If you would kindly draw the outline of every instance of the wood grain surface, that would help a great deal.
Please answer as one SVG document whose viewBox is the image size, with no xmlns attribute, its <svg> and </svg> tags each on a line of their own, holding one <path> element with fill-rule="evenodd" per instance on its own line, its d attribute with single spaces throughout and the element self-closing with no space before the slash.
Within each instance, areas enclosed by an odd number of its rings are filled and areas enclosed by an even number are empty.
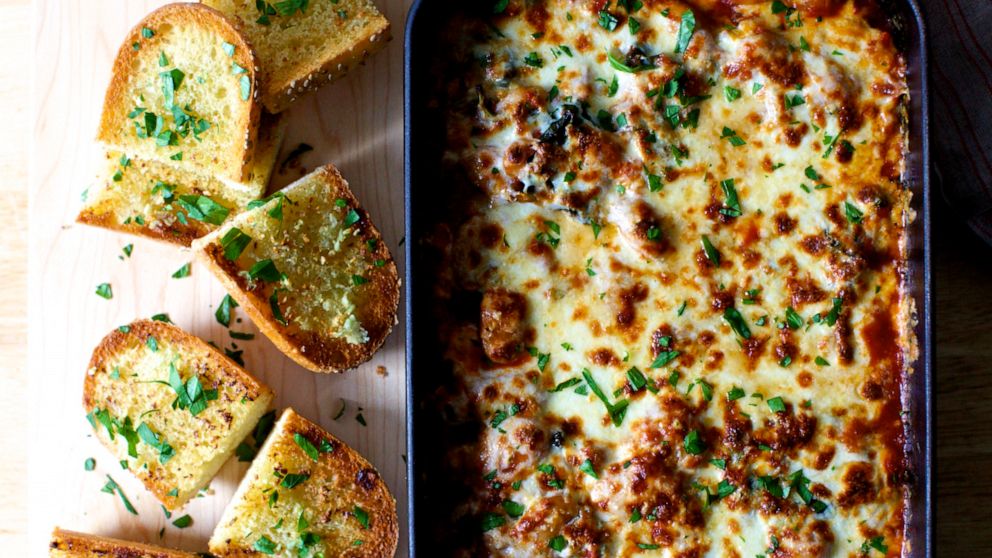
<svg viewBox="0 0 992 558">
<path fill-rule="evenodd" d="M 112 57 L 126 30 L 160 2 L 132 0 L 49 0 L 37 3 L 32 17 L 28 0 L 0 0 L 0 52 L 8 53 L 0 69 L 0 102 L 6 107 L 0 154 L 0 315 L 0 406 L 5 428 L 0 429 L 0 554 L 7 556 L 45 556 L 47 536 L 53 525 L 200 550 L 246 466 L 228 462 L 206 496 L 188 506 L 194 525 L 181 531 L 168 523 L 154 501 L 91 437 L 80 406 L 80 386 L 89 351 L 106 331 L 123 322 L 166 310 L 181 327 L 229 346 L 211 312 L 223 293 L 215 281 L 196 265 L 191 278 L 176 281 L 168 276 L 190 256 L 171 248 L 72 224 L 82 190 L 90 183 L 93 167 L 88 156 Z M 992 369 L 992 250 L 959 224 L 935 192 L 934 245 L 937 320 L 936 421 L 937 472 L 935 484 L 937 556 L 992 556 L 992 510 Z M 393 23 L 394 41 L 366 67 L 294 108 L 289 148 L 304 140 L 318 148 L 303 159 L 308 169 L 327 161 L 338 163 L 378 223 L 397 257 L 402 233 L 402 30 L 409 0 L 377 0 Z M 278 405 L 292 404 L 362 451 L 378 466 L 404 509 L 404 383 L 402 323 L 373 362 L 342 377 L 317 377 L 288 362 L 263 337 L 244 344 L 247 367 L 266 379 L 280 395 Z M 109 472 L 140 509 L 137 517 L 129 515 L 116 499 L 99 491 Z M 364 407 L 369 427 L 360 427 L 351 413 L 341 421 L 331 420 L 330 409 L 338 397 Z M 26 232 L 27 149 L 32 151 L 30 235 Z M 92 294 L 96 283 L 113 282 L 115 298 L 107 302 Z M 134 256 L 125 262 L 116 259 L 122 245 L 135 242 Z M 30 297 L 26 298 L 24 257 L 30 253 Z M 98 460 L 95 473 L 82 470 L 87 456 Z M 25 347 L 25 308 L 30 307 L 29 345 Z M 30 552 L 23 536 L 30 517 Z M 24 447 L 31 452 L 30 466 L 20 456 Z M 385 379 L 374 372 L 379 364 L 389 371 Z M 32 66 L 34 75 L 30 98 L 27 89 Z M 33 62 L 26 48 L 35 41 Z M 254 331 L 246 319 L 238 328 Z M 20 363 L 30 353 L 28 369 Z M 35 126 L 33 143 L 26 140 Z"/>
<path fill-rule="evenodd" d="M 29 494 L 26 472 L 27 425 L 29 421 L 25 364 L 27 334 L 26 259 L 28 211 L 28 159 L 31 142 L 29 96 L 31 58 L 30 53 L 31 4 L 29 0 L 0 0 L 0 52 L 20 54 L 11 56 L 0 65 L 0 104 L 6 107 L 4 125 L 0 127 L 0 249 L 0 325 L 0 422 L 5 426 L 0 431 L 0 527 L 0 554 L 12 556 L 28 556 L 25 532 L 29 520 L 23 509 Z"/>
<path fill-rule="evenodd" d="M 165 311 L 180 327 L 229 349 L 233 341 L 212 314 L 225 292 L 207 269 L 194 263 L 190 278 L 174 279 L 170 275 L 192 259 L 189 251 L 74 223 L 82 192 L 92 183 L 95 169 L 92 145 L 112 62 L 124 34 L 149 11 L 167 2 L 156 0 L 64 0 L 37 2 L 35 14 L 36 67 L 34 96 L 36 101 L 34 180 L 30 241 L 30 323 L 29 358 L 32 383 L 29 472 L 31 521 L 29 539 L 33 555 L 43 555 L 52 526 L 206 552 L 206 542 L 248 465 L 229 460 L 206 493 L 181 510 L 194 518 L 191 527 L 178 529 L 165 517 L 157 502 L 92 436 L 81 406 L 81 383 L 93 347 L 115 326 Z M 306 170 L 331 161 L 337 165 L 371 215 L 403 270 L 403 162 L 402 36 L 408 2 L 404 0 L 376 0 L 393 26 L 394 40 L 364 67 L 293 106 L 284 155 L 303 141 L 315 148 L 300 159 Z M 290 405 L 357 449 L 376 466 L 397 499 L 401 526 L 406 523 L 404 325 L 401 321 L 374 360 L 342 376 L 317 375 L 304 370 L 282 354 L 263 336 L 238 344 L 247 367 L 276 391 L 278 409 Z M 110 474 L 137 508 L 138 515 L 128 514 L 117 496 L 100 492 Z M 259 332 L 238 308 L 232 330 Z M 279 187 L 304 174 L 300 168 L 274 178 L 273 187 Z M 112 301 L 95 296 L 94 288 L 105 281 L 112 284 Z M 342 398 L 348 407 L 340 420 L 332 419 Z M 133 242 L 133 256 L 123 259 L 121 247 Z M 84 460 L 95 458 L 96 470 L 84 471 Z M 407 555 L 404 530 L 398 555 Z M 367 427 L 355 420 L 361 411 Z"/>
<path fill-rule="evenodd" d="M 936 287 L 935 336 L 936 344 L 935 405 L 936 484 L 934 488 L 937 556 L 958 557 L 992 557 L 992 512 L 988 504 L 992 491 L 992 324 L 992 247 L 985 244 L 957 219 L 937 195 L 933 225 L 934 272 Z"/>
</svg>

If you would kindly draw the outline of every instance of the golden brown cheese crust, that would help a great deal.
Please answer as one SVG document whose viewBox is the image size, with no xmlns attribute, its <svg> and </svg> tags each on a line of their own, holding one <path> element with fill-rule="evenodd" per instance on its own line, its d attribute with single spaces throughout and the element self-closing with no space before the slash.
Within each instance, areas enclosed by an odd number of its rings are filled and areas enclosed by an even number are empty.
<svg viewBox="0 0 992 558">
<path fill-rule="evenodd" d="M 474 433 L 450 448 L 447 467 L 470 484 L 469 494 L 452 497 L 452 520 L 482 526 L 483 535 L 446 541 L 455 555 L 546 556 L 559 551 L 581 556 L 855 556 L 903 547 L 903 504 L 912 475 L 905 458 L 901 394 L 913 358 L 912 305 L 903 286 L 910 195 L 902 182 L 905 153 L 905 63 L 874 3 L 828 0 L 789 4 L 762 2 L 546 2 L 511 2 L 497 16 L 482 10 L 455 17 L 441 50 L 452 53 L 435 103 L 446 116 L 446 174 L 454 177 L 447 217 L 426 243 L 440 258 L 434 290 L 441 342 L 454 379 L 437 391 L 444 419 Z"/>
</svg>

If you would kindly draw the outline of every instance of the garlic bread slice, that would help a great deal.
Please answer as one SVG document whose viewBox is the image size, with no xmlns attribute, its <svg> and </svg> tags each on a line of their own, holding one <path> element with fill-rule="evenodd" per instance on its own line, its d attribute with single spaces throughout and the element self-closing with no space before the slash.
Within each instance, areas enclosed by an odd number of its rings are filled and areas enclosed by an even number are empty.
<svg viewBox="0 0 992 558">
<path fill-rule="evenodd" d="M 52 534 L 49 546 L 49 558 L 102 558 L 115 557 L 138 558 L 197 558 L 200 554 L 168 549 L 155 546 L 76 532 L 55 528 Z"/>
<path fill-rule="evenodd" d="M 285 134 L 286 120 L 277 116 L 264 115 L 259 133 L 259 142 L 247 183 L 234 183 L 160 162 L 129 157 L 119 151 L 107 150 L 102 151 L 97 183 L 89 189 L 77 222 L 188 247 L 193 240 L 209 233 L 230 216 L 242 211 L 249 202 L 264 197 Z"/>
<path fill-rule="evenodd" d="M 265 77 L 262 87 L 262 104 L 273 113 L 283 111 L 301 96 L 318 88 L 342 76 L 385 46 L 390 39 L 390 25 L 371 0 L 349 0 L 288 2 L 245 0 L 201 0 L 206 4 L 232 16 L 239 18 L 256 52 Z"/>
<path fill-rule="evenodd" d="M 285 353 L 303 366 L 315 372 L 340 372 L 367 361 L 383 343 L 398 318 L 399 282 L 397 268 L 381 236 L 336 168 L 328 164 L 269 197 L 268 201 L 232 218 L 216 231 L 192 243 L 198 259 L 205 263 L 263 332 Z"/>
<path fill-rule="evenodd" d="M 209 542 L 210 552 L 220 557 L 270 555 L 280 557 L 316 556 L 385 557 L 395 555 L 398 538 L 398 523 L 395 500 L 376 470 L 362 456 L 318 426 L 287 407 L 256 457 L 223 515 Z"/>
<path fill-rule="evenodd" d="M 179 508 L 205 487 L 266 410 L 273 397 L 271 390 L 209 344 L 171 324 L 159 321 L 141 320 L 114 330 L 104 338 L 94 351 L 84 382 L 83 405 L 96 436 L 122 464 L 144 484 L 167 509 Z"/>
<path fill-rule="evenodd" d="M 255 54 L 237 22 L 206 6 L 189 3 L 175 3 L 157 9 L 140 22 L 125 38 L 114 64 L 98 132 L 99 141 L 134 158 L 171 165 L 240 182 L 245 181 L 251 168 L 262 105 L 257 101 L 259 79 Z"/>
</svg>

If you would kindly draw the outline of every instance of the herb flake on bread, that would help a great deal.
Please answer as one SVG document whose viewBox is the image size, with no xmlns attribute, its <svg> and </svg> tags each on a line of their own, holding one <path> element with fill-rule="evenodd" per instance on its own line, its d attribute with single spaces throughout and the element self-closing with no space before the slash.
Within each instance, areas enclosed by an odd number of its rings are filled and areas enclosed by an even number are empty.
<svg viewBox="0 0 992 558">
<path fill-rule="evenodd" d="M 112 70 L 112 78 L 106 94 L 97 140 L 112 149 L 136 158 L 173 166 L 181 156 L 181 166 L 237 182 L 245 181 L 251 169 L 261 110 L 258 100 L 259 72 L 255 54 L 238 21 L 202 4 L 179 3 L 167 5 L 149 14 L 128 35 L 120 48 Z"/>
<path fill-rule="evenodd" d="M 209 344 L 169 323 L 149 320 L 141 320 L 112 330 L 94 350 L 84 381 L 83 403 L 87 418 L 100 442 L 169 510 L 179 508 L 206 486 L 265 412 L 273 398 L 271 390 Z"/>
<path fill-rule="evenodd" d="M 376 470 L 365 458 L 317 425 L 302 417 L 291 408 L 285 410 L 261 449 L 225 511 L 209 542 L 210 553 L 223 557 L 270 555 L 280 557 L 316 556 L 387 557 L 395 555 L 398 538 L 398 523 L 395 500 Z"/>
<path fill-rule="evenodd" d="M 230 216 L 242 211 L 248 203 L 263 196 L 268 186 L 285 133 L 286 119 L 276 116 L 264 115 L 259 133 L 259 140 L 247 183 L 232 183 L 192 169 L 128 156 L 120 151 L 102 150 L 97 182 L 88 192 L 77 222 L 188 247 L 194 239 L 208 234 Z"/>
<path fill-rule="evenodd" d="M 367 361 L 383 343 L 395 324 L 399 297 L 399 280 L 396 266 L 379 232 L 336 168 L 327 164 L 233 218 L 211 234 L 192 243 L 195 252 L 261 330 L 277 347 L 304 367 L 316 372 L 341 372 Z"/>
</svg>

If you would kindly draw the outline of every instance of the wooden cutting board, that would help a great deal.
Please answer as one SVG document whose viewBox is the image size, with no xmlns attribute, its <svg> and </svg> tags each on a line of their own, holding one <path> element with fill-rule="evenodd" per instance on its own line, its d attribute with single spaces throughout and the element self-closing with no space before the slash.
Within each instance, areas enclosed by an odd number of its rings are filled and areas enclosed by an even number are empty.
<svg viewBox="0 0 992 558">
<path fill-rule="evenodd" d="M 167 2 L 156 0 L 56 0 L 36 3 L 35 146 L 29 298 L 29 369 L 32 375 L 30 450 L 30 556 L 45 556 L 49 532 L 54 526 L 204 552 L 207 540 L 248 465 L 230 460 L 211 484 L 208 495 L 193 501 L 177 515 L 190 514 L 194 523 L 183 530 L 172 525 L 152 496 L 92 437 L 80 403 L 83 377 L 93 346 L 115 326 L 165 311 L 178 326 L 227 348 L 233 342 L 213 314 L 225 291 L 205 268 L 193 263 L 191 278 L 173 279 L 170 275 L 192 259 L 189 252 L 147 240 L 73 224 L 81 203 L 80 195 L 94 180 L 95 162 L 92 144 L 113 59 L 125 33 L 149 11 Z M 315 148 L 300 159 L 307 170 L 331 161 L 338 166 L 374 219 L 403 271 L 403 29 L 410 0 L 375 0 L 393 25 L 393 42 L 362 68 L 293 106 L 283 156 L 303 141 Z M 402 320 L 373 361 L 340 376 L 314 375 L 282 355 L 263 335 L 239 344 L 247 367 L 276 391 L 276 407 L 292 406 L 362 452 L 378 469 L 397 499 L 401 527 L 406 525 L 404 324 Z M 140 513 L 128 514 L 118 497 L 101 492 L 108 474 L 119 484 Z M 232 330 L 259 332 L 240 309 Z M 113 286 L 113 300 L 105 300 L 94 293 L 96 285 L 106 282 Z M 301 175 L 301 169 L 274 178 L 274 185 L 282 186 Z M 94 472 L 84 471 L 84 460 L 93 457 L 97 463 Z M 347 408 L 341 419 L 333 418 L 342 398 Z M 122 247 L 134 243 L 132 257 L 123 257 Z M 398 556 L 407 555 L 403 528 Z M 7 56 L 27 56 L 24 50 L 7 50 Z M 360 409 L 367 426 L 355 420 Z"/>
</svg>

